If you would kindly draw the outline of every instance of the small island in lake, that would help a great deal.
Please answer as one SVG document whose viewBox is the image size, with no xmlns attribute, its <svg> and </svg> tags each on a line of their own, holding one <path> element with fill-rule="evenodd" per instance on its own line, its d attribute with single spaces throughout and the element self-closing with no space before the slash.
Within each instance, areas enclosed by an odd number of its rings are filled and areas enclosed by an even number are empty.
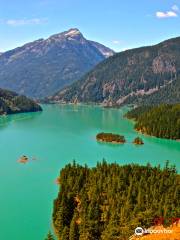
<svg viewBox="0 0 180 240">
<path fill-rule="evenodd" d="M 133 142 L 133 144 L 138 145 L 143 145 L 144 144 L 143 140 L 139 137 L 136 137 Z"/>
<path fill-rule="evenodd" d="M 24 163 L 24 164 L 28 162 L 28 160 L 29 160 L 27 156 L 23 156 L 17 161 L 20 163 Z"/>
<path fill-rule="evenodd" d="M 118 134 L 106 133 L 100 133 L 96 135 L 96 137 L 97 141 L 101 142 L 116 143 L 121 144 L 126 142 L 125 137 Z"/>
</svg>

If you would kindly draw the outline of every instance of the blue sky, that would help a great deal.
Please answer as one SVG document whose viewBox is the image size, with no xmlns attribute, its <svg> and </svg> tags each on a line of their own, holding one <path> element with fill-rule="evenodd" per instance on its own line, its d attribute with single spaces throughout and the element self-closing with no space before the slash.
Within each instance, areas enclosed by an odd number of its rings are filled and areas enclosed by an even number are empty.
<svg viewBox="0 0 180 240">
<path fill-rule="evenodd" d="M 42 38 L 46 38 L 51 35 L 68 29 L 74 27 L 79 28 L 86 38 L 100 42 L 118 51 L 139 46 L 154 44 L 166 39 L 173 37 L 180 36 L 180 0 L 93 0 L 0 0 L 0 52 L 14 48 L 27 42 Z"/>
</svg>

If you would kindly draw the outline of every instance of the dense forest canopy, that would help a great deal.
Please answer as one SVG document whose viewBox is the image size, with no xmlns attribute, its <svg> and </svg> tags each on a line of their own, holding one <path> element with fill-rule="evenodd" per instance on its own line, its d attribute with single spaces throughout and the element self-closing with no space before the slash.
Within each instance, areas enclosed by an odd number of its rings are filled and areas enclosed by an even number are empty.
<svg viewBox="0 0 180 240">
<path fill-rule="evenodd" d="M 173 104 L 180 103 L 180 75 L 176 80 L 170 83 L 166 86 L 151 94 L 147 95 L 138 96 L 134 95 L 129 97 L 125 100 L 123 104 L 127 104 L 131 103 L 136 104 L 140 106 L 143 104 L 144 105 L 156 105 L 165 103 L 168 104 Z"/>
<path fill-rule="evenodd" d="M 85 166 L 81 166 L 75 163 L 67 165 L 60 173 L 60 191 L 57 198 L 54 202 L 53 223 L 59 239 L 64 240 L 126 240 L 133 234 L 136 226 L 147 227 L 153 226 L 154 218 L 161 217 L 166 220 L 164 224 L 169 226 L 171 217 L 180 217 L 180 175 L 177 174 L 175 167 L 169 167 L 168 161 L 163 169 L 159 167 L 152 167 L 149 163 L 146 167 L 133 164 L 121 166 L 115 163 L 109 165 L 105 160 L 101 163 L 98 163 L 96 167 L 92 168 Z"/>
<path fill-rule="evenodd" d="M 162 138 L 173 139 L 180 139 L 180 102 L 179 104 L 169 105 L 168 104 L 164 104 L 157 106 L 151 107 L 153 106 L 142 106 L 134 109 L 128 112 L 126 115 L 129 119 L 133 119 L 136 121 L 135 128 L 137 130 L 145 134 L 146 134 Z"/>
</svg>

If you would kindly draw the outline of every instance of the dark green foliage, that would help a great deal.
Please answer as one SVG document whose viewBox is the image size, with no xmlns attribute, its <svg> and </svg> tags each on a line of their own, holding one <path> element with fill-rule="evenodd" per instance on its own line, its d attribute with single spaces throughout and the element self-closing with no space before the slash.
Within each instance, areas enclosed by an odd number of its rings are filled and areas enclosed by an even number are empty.
<svg viewBox="0 0 180 240">
<path fill-rule="evenodd" d="M 69 240 L 69 228 L 68 227 L 64 227 L 62 234 L 63 235 L 61 235 L 63 240 Z"/>
<path fill-rule="evenodd" d="M 143 113 L 148 111 L 148 110 L 152 109 L 152 106 L 143 106 L 145 105 L 135 108 L 132 109 L 125 114 L 125 118 L 126 117 L 129 119 L 137 120 L 142 113 L 143 115 Z"/>
<path fill-rule="evenodd" d="M 127 113 L 126 116 L 127 117 L 131 119 L 135 119 L 136 120 L 135 129 L 143 133 L 154 136 L 162 138 L 173 139 L 180 139 L 180 104 L 176 104 L 172 105 L 163 104 L 158 106 L 154 107 L 145 106 L 137 108 L 134 109 Z"/>
<path fill-rule="evenodd" d="M 170 103 L 180 101 L 179 92 L 176 88 L 180 80 L 178 77 L 180 73 L 180 37 L 168 40 L 157 45 L 153 46 L 129 50 L 116 54 L 99 64 L 81 79 L 58 93 L 52 98 L 49 100 L 56 100 L 68 102 L 78 101 L 80 102 L 111 103 L 114 105 L 119 105 L 129 103 L 136 103 L 141 104 L 142 99 L 148 102 L 161 102 L 165 101 Z M 152 97 L 147 97 L 147 101 L 145 95 L 142 97 L 145 93 Z M 160 92 L 160 97 L 156 91 Z M 165 89 L 169 89 L 167 93 Z M 170 97 L 168 101 L 167 97 Z"/>
<path fill-rule="evenodd" d="M 113 51 L 100 44 L 86 40 L 80 32 L 76 29 L 70 29 L 69 32 L 65 32 L 54 35 L 47 39 L 40 39 L 10 51 L 4 53 L 0 55 L 0 87 L 9 89 L 21 94 L 22 93 L 28 96 L 40 99 L 53 94 L 67 85 L 78 79 L 94 67 L 96 64 L 105 59 L 105 56 L 101 53 L 106 52 L 113 53 Z M 76 31 L 76 34 L 70 35 L 71 31 Z M 99 48 L 102 48 L 102 52 Z"/>
<path fill-rule="evenodd" d="M 52 234 L 51 233 L 50 231 L 45 239 L 46 240 L 54 240 L 54 238 Z"/>
<path fill-rule="evenodd" d="M 134 144 L 139 145 L 143 145 L 144 144 L 143 140 L 139 137 L 136 137 L 133 142 Z"/>
<path fill-rule="evenodd" d="M 164 88 L 163 88 L 158 92 L 151 95 L 146 98 L 143 99 L 144 104 L 157 104 L 164 103 L 171 104 L 180 103 L 180 77 L 178 77 L 178 79 Z"/>
<path fill-rule="evenodd" d="M 179 103 L 180 101 L 180 77 L 178 77 L 177 80 L 174 81 L 156 92 L 149 95 L 143 96 L 135 96 L 127 98 L 125 102 L 123 103 L 126 104 L 133 103 L 139 105 L 157 105 L 162 103 L 171 104 Z"/>
<path fill-rule="evenodd" d="M 37 103 L 30 99 L 24 96 L 21 96 L 13 92 L 1 89 L 0 90 L 0 115 L 3 114 L 9 114 L 18 113 L 31 112 L 42 111 L 42 108 Z"/>
<path fill-rule="evenodd" d="M 78 212 L 75 212 L 71 221 L 69 235 L 69 240 L 78 240 L 79 238 L 79 229 L 78 225 L 76 221 L 78 220 Z"/>
<path fill-rule="evenodd" d="M 154 218 L 161 217 L 167 219 L 180 216 L 180 177 L 176 172 L 175 167 L 169 167 L 168 161 L 163 170 L 158 167 L 151 167 L 150 163 L 146 166 L 130 165 L 121 166 L 117 164 L 108 164 L 105 160 L 101 163 L 99 163 L 93 168 L 83 167 L 75 163 L 67 165 L 60 173 L 61 184 L 59 194 L 57 198 L 54 202 L 53 223 L 60 239 L 67 240 L 122 240 L 126 239 L 133 234 L 134 230 L 137 226 L 148 227 L 153 225 Z M 66 205 L 64 205 L 64 199 L 66 199 Z M 166 221 L 166 225 L 171 223 Z M 65 234 L 66 238 L 62 238 Z"/>
<path fill-rule="evenodd" d="M 108 142 L 124 143 L 125 143 L 125 139 L 124 136 L 118 135 L 120 134 L 105 133 L 100 133 L 96 135 L 96 137 L 97 141 Z"/>
</svg>

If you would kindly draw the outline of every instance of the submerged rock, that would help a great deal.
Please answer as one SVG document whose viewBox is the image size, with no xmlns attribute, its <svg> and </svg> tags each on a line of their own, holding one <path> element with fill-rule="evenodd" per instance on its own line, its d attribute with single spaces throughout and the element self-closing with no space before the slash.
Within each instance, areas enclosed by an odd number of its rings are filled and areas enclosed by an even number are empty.
<svg viewBox="0 0 180 240">
<path fill-rule="evenodd" d="M 23 156 L 17 161 L 20 163 L 24 163 L 24 164 L 28 162 L 29 160 L 27 156 Z"/>
</svg>

